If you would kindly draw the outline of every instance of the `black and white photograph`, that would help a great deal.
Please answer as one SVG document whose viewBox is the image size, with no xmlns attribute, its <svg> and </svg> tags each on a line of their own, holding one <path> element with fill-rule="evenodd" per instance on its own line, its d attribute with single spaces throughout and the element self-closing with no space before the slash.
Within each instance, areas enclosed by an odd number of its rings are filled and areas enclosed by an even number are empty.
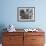
<svg viewBox="0 0 46 46">
<path fill-rule="evenodd" d="M 18 7 L 17 10 L 17 20 L 19 21 L 26 22 L 30 21 L 29 22 L 35 21 L 35 7 Z"/>
</svg>

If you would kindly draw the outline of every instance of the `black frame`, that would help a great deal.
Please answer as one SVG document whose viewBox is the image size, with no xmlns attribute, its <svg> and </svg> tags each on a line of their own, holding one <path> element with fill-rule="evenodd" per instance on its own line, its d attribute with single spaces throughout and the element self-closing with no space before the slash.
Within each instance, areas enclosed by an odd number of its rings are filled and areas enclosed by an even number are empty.
<svg viewBox="0 0 46 46">
<path fill-rule="evenodd" d="M 18 7 L 17 10 L 17 21 L 22 22 L 35 22 L 35 7 Z M 23 11 L 28 9 L 31 10 L 32 8 L 33 14 L 33 19 L 27 19 L 29 18 L 25 19 L 20 19 L 20 10 L 22 10 L 23 8 Z M 29 14 L 31 15 L 30 12 Z"/>
</svg>

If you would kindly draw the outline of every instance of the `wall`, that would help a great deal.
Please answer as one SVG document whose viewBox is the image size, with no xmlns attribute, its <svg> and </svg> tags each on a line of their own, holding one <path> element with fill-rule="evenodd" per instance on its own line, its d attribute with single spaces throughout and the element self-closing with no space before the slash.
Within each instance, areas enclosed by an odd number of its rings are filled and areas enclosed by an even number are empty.
<svg viewBox="0 0 46 46">
<path fill-rule="evenodd" d="M 0 10 L 1 10 L 0 19 L 0 26 L 1 24 L 6 26 L 10 24 L 12 24 L 17 28 L 23 28 L 21 29 L 26 28 L 30 28 L 28 27 L 33 28 L 37 28 L 38 27 L 42 28 L 46 28 L 46 20 L 45 22 L 46 18 L 46 7 L 45 3 L 46 5 L 46 0 L 0 0 L 0 2 L 1 6 L 0 4 L 1 9 Z M 18 22 L 17 19 L 17 7 L 35 7 L 35 22 Z"/>
</svg>

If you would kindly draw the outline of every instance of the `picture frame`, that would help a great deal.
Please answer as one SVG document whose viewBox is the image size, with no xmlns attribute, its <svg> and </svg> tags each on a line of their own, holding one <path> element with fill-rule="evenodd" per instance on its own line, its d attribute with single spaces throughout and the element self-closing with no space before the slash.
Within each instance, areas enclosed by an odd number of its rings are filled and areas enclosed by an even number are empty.
<svg viewBox="0 0 46 46">
<path fill-rule="evenodd" d="M 17 10 L 17 21 L 24 22 L 34 22 L 35 20 L 35 7 L 18 7 Z"/>
</svg>

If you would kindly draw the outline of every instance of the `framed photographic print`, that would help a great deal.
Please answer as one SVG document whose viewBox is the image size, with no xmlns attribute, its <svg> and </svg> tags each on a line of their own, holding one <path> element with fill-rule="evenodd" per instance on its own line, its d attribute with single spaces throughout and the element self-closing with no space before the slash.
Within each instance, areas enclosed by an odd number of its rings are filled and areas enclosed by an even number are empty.
<svg viewBox="0 0 46 46">
<path fill-rule="evenodd" d="M 18 7 L 17 10 L 17 20 L 23 22 L 34 22 L 35 20 L 35 7 Z"/>
</svg>

